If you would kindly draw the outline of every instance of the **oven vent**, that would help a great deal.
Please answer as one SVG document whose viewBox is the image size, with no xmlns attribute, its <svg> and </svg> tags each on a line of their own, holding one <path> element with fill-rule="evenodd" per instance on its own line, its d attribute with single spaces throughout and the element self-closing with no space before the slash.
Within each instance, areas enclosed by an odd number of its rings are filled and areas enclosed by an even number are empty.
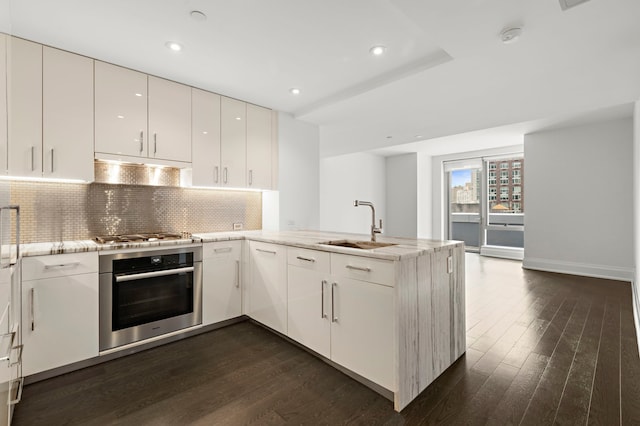
<svg viewBox="0 0 640 426">
<path fill-rule="evenodd" d="M 562 10 L 564 11 L 568 9 L 572 8 L 588 1 L 589 0 L 559 0 L 560 5 Z"/>
</svg>

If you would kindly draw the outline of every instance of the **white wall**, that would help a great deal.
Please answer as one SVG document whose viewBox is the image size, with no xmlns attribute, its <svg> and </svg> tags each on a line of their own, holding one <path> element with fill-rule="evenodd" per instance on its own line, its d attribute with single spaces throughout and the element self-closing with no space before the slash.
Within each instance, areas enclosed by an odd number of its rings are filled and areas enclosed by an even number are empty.
<svg viewBox="0 0 640 426">
<path fill-rule="evenodd" d="M 323 158 L 320 161 L 320 229 L 327 231 L 336 231 L 365 234 L 370 234 L 371 218 L 371 212 L 369 207 L 354 207 L 353 203 L 355 199 L 373 202 L 376 209 L 376 219 L 381 218 L 386 221 L 385 210 L 385 189 L 386 183 L 385 158 L 377 155 L 366 153 L 357 153 L 340 156 Z"/>
<path fill-rule="evenodd" d="M 631 118 L 616 120 L 525 135 L 525 255 L 523 266 L 527 268 L 617 279 L 632 280 L 634 267 L 633 246 L 633 127 Z"/>
<path fill-rule="evenodd" d="M 418 157 L 416 153 L 386 157 L 386 220 L 383 224 L 385 235 L 390 236 L 416 238 L 418 234 Z"/>
<path fill-rule="evenodd" d="M 319 229 L 319 215 L 320 205 L 319 188 L 319 133 L 318 126 L 300 121 L 285 113 L 278 114 L 279 168 L 279 230 Z"/>
</svg>

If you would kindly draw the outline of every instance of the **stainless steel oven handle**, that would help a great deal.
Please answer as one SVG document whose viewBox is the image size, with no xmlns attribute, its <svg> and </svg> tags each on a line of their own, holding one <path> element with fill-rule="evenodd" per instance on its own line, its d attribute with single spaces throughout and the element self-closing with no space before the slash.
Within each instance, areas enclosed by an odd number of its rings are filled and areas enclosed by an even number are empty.
<svg viewBox="0 0 640 426">
<path fill-rule="evenodd" d="M 132 281 L 140 279 L 158 277 L 190 272 L 194 272 L 194 267 L 193 266 L 189 267 L 186 267 L 167 270 L 148 272 L 135 274 L 121 275 L 115 275 L 116 282 L 121 282 Z"/>
</svg>

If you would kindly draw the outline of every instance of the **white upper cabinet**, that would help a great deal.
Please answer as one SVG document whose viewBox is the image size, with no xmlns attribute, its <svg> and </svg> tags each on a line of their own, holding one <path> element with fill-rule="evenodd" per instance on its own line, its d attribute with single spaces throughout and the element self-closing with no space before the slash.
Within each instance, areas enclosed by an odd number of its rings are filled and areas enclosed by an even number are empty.
<svg viewBox="0 0 640 426">
<path fill-rule="evenodd" d="M 192 177 L 192 185 L 197 186 L 217 186 L 221 184 L 220 149 L 220 95 L 192 88 L 192 143 L 193 155 L 192 164 L 193 168 Z"/>
<path fill-rule="evenodd" d="M 43 100 L 42 114 L 43 118 L 43 176 L 57 178 L 73 178 L 91 182 L 94 178 L 93 153 L 93 60 L 88 58 L 48 47 L 43 47 L 43 74 L 42 78 Z"/>
<path fill-rule="evenodd" d="M 191 162 L 191 87 L 155 77 L 148 76 L 149 100 L 148 105 L 149 151 L 148 156 L 154 158 L 186 162 Z"/>
<path fill-rule="evenodd" d="M 0 33 L 0 174 L 6 174 L 8 166 L 7 159 L 7 135 L 8 131 L 7 116 L 7 64 L 6 60 L 7 56 L 7 35 Z"/>
<path fill-rule="evenodd" d="M 247 186 L 251 188 L 271 189 L 272 175 L 271 159 L 272 157 L 272 110 L 247 103 Z"/>
<path fill-rule="evenodd" d="M 221 97 L 221 174 L 222 186 L 242 188 L 246 186 L 246 148 L 247 122 L 246 124 L 247 112 L 247 103 L 226 97 Z"/>
<path fill-rule="evenodd" d="M 95 152 L 106 153 L 120 155 L 143 157 L 148 157 L 147 144 L 147 78 L 145 74 L 95 60 Z"/>
<path fill-rule="evenodd" d="M 8 93 L 9 108 L 8 133 L 8 166 L 9 174 L 13 176 L 42 177 L 42 45 L 16 38 L 11 38 L 9 45 L 9 73 L 8 77 L 10 82 Z"/>
</svg>

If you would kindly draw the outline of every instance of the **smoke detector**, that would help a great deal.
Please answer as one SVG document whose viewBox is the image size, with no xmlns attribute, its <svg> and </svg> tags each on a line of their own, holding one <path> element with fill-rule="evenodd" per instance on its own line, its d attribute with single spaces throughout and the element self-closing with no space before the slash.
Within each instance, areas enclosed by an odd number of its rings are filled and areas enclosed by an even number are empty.
<svg viewBox="0 0 640 426">
<path fill-rule="evenodd" d="M 514 43 L 519 39 L 522 33 L 522 28 L 518 27 L 509 27 L 502 30 L 500 34 L 500 39 L 503 43 L 507 44 Z"/>
<path fill-rule="evenodd" d="M 563 11 L 579 5 L 588 1 L 589 0 L 559 0 L 560 6 Z"/>
</svg>

